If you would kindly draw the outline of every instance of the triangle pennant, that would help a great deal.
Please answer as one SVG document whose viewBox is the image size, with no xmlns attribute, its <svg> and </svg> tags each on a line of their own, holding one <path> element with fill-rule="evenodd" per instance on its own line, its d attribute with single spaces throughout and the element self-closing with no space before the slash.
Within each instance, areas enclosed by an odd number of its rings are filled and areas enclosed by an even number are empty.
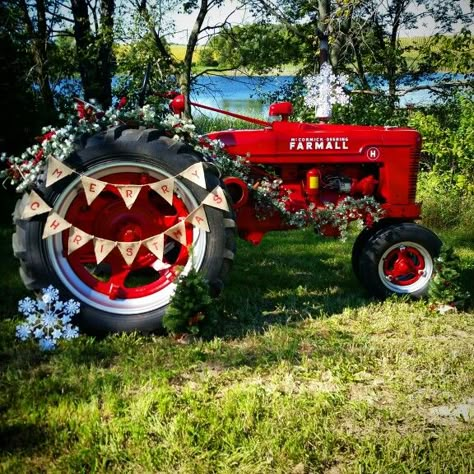
<svg viewBox="0 0 474 474">
<path fill-rule="evenodd" d="M 201 205 L 190 213 L 186 219 L 186 221 L 192 224 L 193 226 L 198 227 L 208 232 L 210 231 L 205 210 L 203 205 Z"/>
<path fill-rule="evenodd" d="M 102 262 L 107 256 L 116 246 L 116 242 L 104 239 L 94 237 L 94 251 L 97 263 L 98 264 Z"/>
<path fill-rule="evenodd" d="M 87 233 L 76 227 L 71 226 L 69 231 L 68 248 L 68 255 L 70 254 L 84 245 L 88 242 L 93 239 L 93 236 Z"/>
<path fill-rule="evenodd" d="M 169 178 L 157 182 L 149 184 L 149 187 L 156 192 L 162 197 L 171 205 L 173 200 L 174 184 L 175 178 Z"/>
<path fill-rule="evenodd" d="M 192 165 L 179 174 L 183 177 L 203 188 L 206 189 L 206 183 L 204 170 L 203 163 L 200 162 Z"/>
<path fill-rule="evenodd" d="M 106 187 L 107 183 L 105 182 L 84 176 L 81 176 L 81 180 L 84 190 L 86 198 L 88 205 L 91 205 L 95 198 L 100 194 L 102 190 Z"/>
<path fill-rule="evenodd" d="M 47 204 L 43 200 L 35 191 L 31 191 L 29 195 L 28 194 L 28 199 L 24 208 L 21 215 L 21 219 L 28 219 L 33 216 L 42 214 L 50 211 L 52 208 Z"/>
<path fill-rule="evenodd" d="M 55 158 L 51 156 L 48 159 L 47 173 L 46 182 L 46 188 L 58 181 L 73 173 L 73 170 L 60 161 Z"/>
<path fill-rule="evenodd" d="M 179 242 L 180 244 L 185 245 L 187 244 L 186 234 L 186 230 L 185 221 L 183 220 L 174 225 L 164 232 L 164 234 Z"/>
<path fill-rule="evenodd" d="M 127 208 L 131 209 L 139 194 L 142 187 L 141 185 L 115 185 L 116 189 L 120 192 L 121 195 Z"/>
<path fill-rule="evenodd" d="M 133 262 L 139 250 L 141 245 L 141 241 L 134 241 L 132 242 L 118 242 L 117 245 L 127 265 L 132 265 Z"/>
<path fill-rule="evenodd" d="M 157 258 L 158 260 L 162 261 L 164 252 L 164 234 L 159 234 L 149 238 L 142 242 Z"/>
<path fill-rule="evenodd" d="M 209 193 L 202 203 L 222 210 L 229 211 L 229 207 L 228 206 L 226 197 L 223 190 L 219 185 L 215 188 Z"/>
<path fill-rule="evenodd" d="M 60 215 L 53 211 L 48 217 L 46 221 L 44 229 L 42 238 L 44 239 L 71 227 L 71 224 L 61 217 Z"/>
</svg>

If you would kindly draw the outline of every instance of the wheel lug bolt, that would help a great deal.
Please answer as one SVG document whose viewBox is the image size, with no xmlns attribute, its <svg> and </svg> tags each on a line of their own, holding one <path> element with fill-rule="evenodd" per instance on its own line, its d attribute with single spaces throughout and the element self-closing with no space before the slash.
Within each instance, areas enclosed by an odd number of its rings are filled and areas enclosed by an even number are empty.
<svg viewBox="0 0 474 474">
<path fill-rule="evenodd" d="M 426 276 L 426 271 L 422 270 L 419 270 L 418 273 L 418 275 L 422 276 Z"/>
</svg>

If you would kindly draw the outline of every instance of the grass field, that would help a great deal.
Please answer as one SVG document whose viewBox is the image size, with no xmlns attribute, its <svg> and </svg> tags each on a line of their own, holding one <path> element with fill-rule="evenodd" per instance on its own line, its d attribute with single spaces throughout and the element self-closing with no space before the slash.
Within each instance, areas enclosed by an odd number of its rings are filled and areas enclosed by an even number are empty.
<svg viewBox="0 0 474 474">
<path fill-rule="evenodd" d="M 352 243 L 318 238 L 310 230 L 270 234 L 258 248 L 240 241 L 232 276 L 222 298 L 217 303 L 222 320 L 213 337 L 198 339 L 184 345 L 164 336 L 121 335 L 99 339 L 83 336 L 51 353 L 41 353 L 32 344 L 15 341 L 16 302 L 27 294 L 20 284 L 10 249 L 10 229 L 0 232 L 3 275 L 0 329 L 0 472 L 259 473 L 400 473 L 405 472 L 474 473 L 474 421 L 468 410 L 474 406 L 474 312 L 442 315 L 430 313 L 424 303 L 391 300 L 379 303 L 368 298 L 351 273 L 349 256 Z M 457 232 L 443 235 L 461 254 L 465 280 L 474 294 L 474 235 Z"/>
</svg>

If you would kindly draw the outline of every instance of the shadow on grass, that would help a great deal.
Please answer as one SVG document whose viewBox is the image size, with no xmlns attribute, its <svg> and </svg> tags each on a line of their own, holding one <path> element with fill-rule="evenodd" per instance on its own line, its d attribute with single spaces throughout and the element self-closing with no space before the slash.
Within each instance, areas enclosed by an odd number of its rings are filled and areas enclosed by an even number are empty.
<svg viewBox="0 0 474 474">
<path fill-rule="evenodd" d="M 352 246 L 352 239 L 345 242 L 317 237 L 309 230 L 269 234 L 258 248 L 240 240 L 236 259 L 228 284 L 218 305 L 222 320 L 217 328 L 217 335 L 223 337 L 240 337 L 250 332 L 261 332 L 271 325 L 282 325 L 308 318 L 324 318 L 342 312 L 346 307 L 356 308 L 367 304 L 368 296 L 352 272 L 350 257 Z"/>
</svg>

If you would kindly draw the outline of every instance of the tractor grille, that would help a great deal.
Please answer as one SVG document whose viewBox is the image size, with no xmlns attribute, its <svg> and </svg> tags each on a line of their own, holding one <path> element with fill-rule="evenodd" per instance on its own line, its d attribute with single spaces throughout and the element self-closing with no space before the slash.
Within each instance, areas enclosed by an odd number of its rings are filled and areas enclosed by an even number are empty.
<svg viewBox="0 0 474 474">
<path fill-rule="evenodd" d="M 418 176 L 420 155 L 420 148 L 419 146 L 410 152 L 409 176 L 408 187 L 408 197 L 410 202 L 414 202 L 416 198 L 417 176 Z"/>
</svg>

